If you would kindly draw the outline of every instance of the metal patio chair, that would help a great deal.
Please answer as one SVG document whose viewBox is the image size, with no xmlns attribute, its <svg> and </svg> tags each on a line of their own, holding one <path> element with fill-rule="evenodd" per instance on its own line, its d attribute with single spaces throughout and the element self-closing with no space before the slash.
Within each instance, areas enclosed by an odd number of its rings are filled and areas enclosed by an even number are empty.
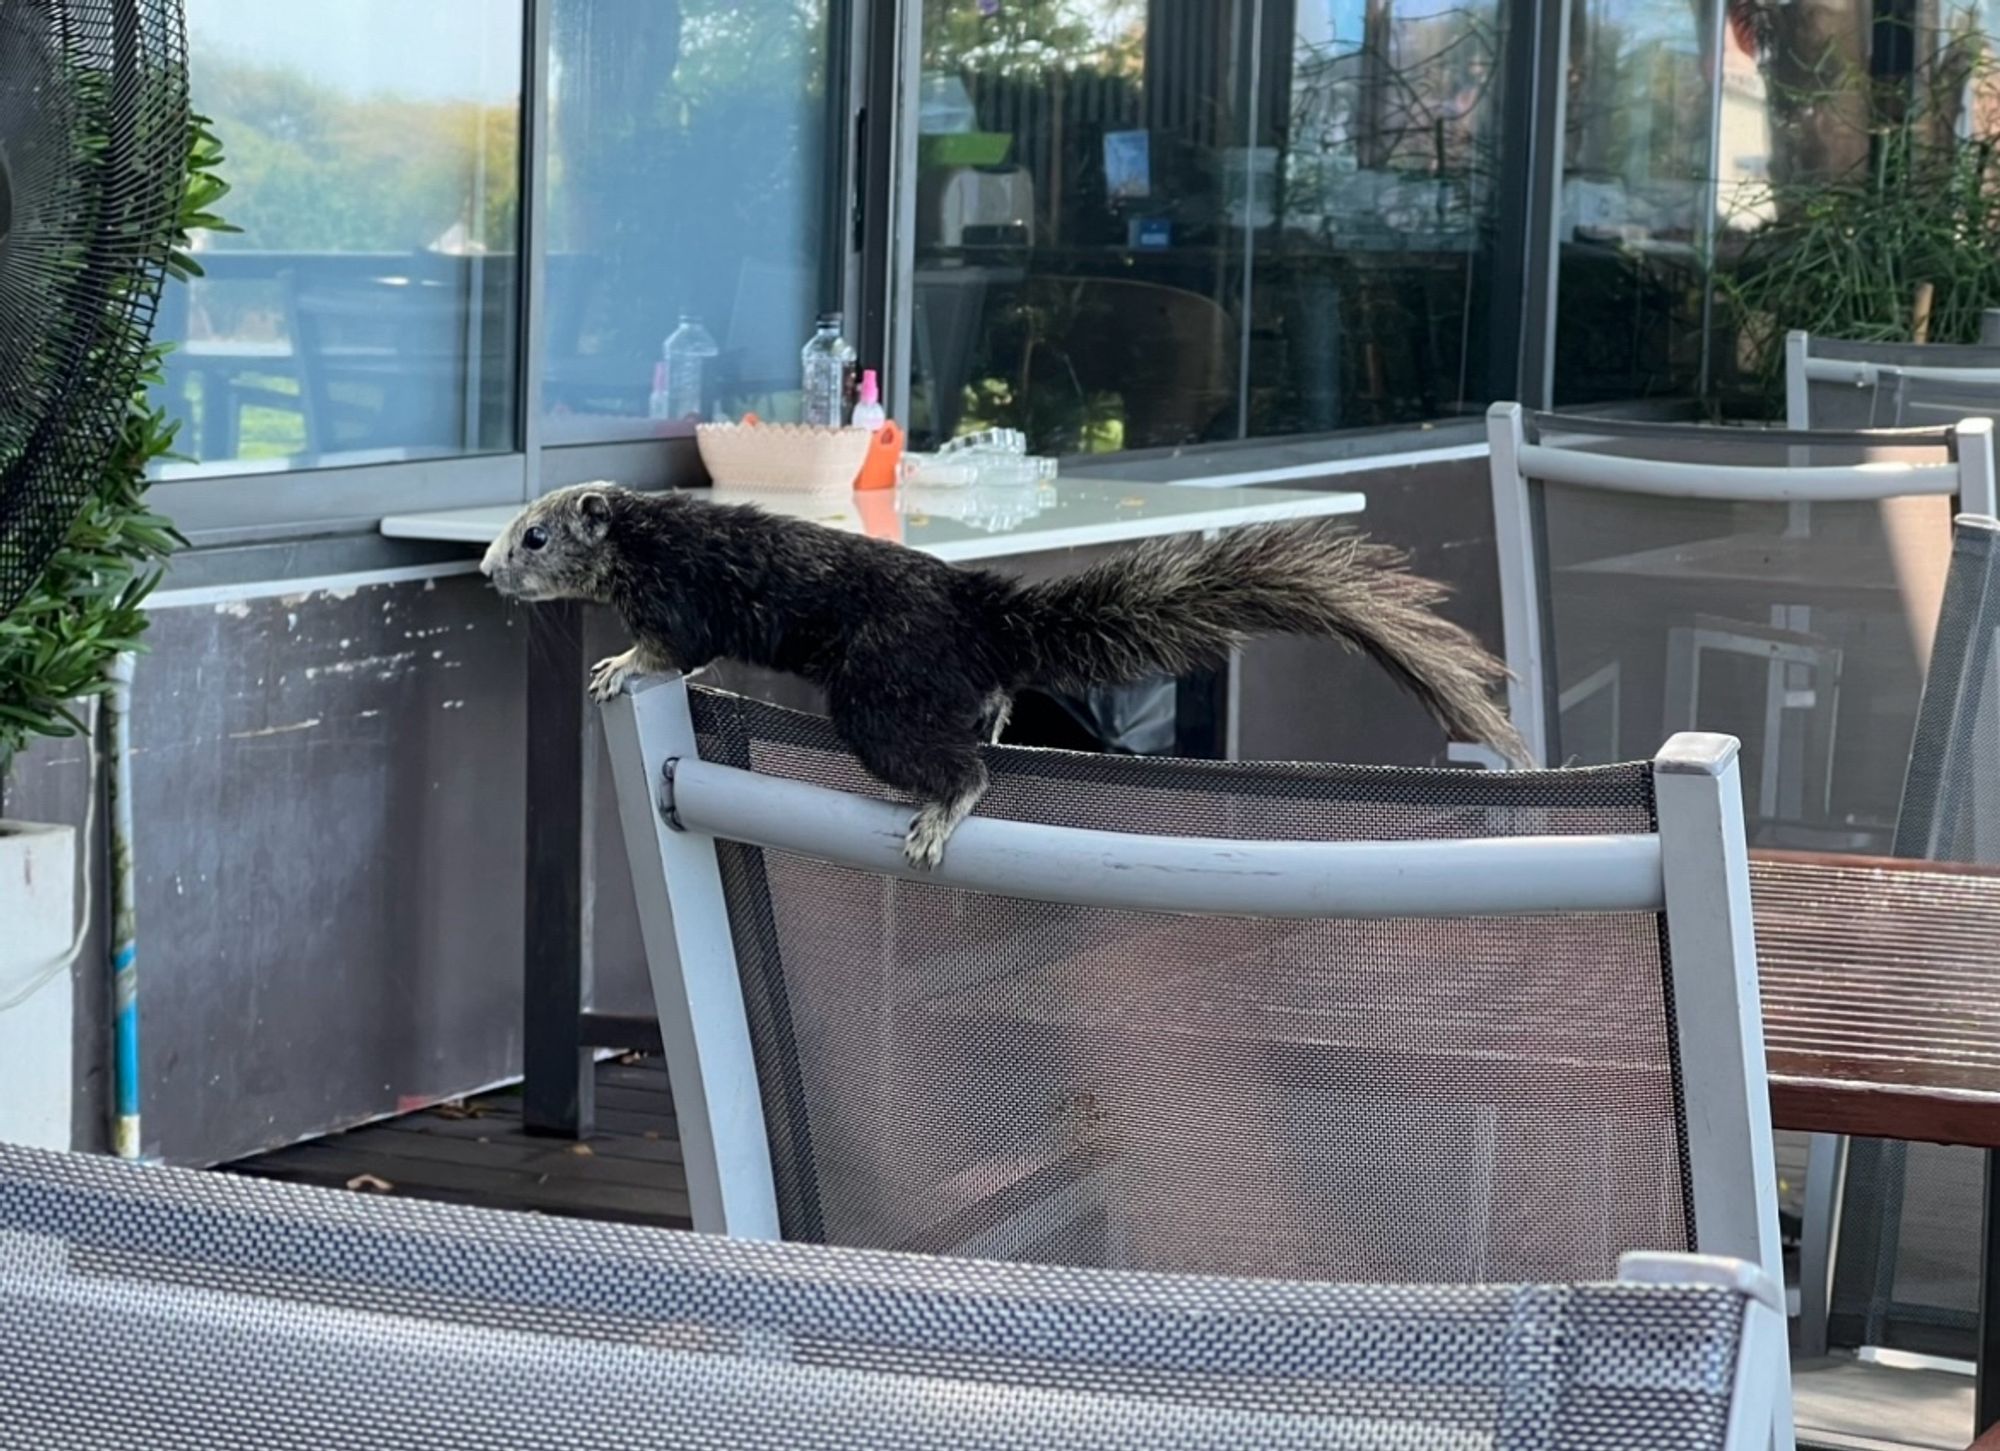
<svg viewBox="0 0 2000 1451">
<path fill-rule="evenodd" d="M 1950 425 L 1972 417 L 2000 418 L 2000 345 L 1841 341 L 1794 330 L 1786 338 L 1786 413 L 1789 428 L 1894 428 Z"/>
<path fill-rule="evenodd" d="M 1880 1346 L 1968 1360 L 1976 1359 L 1981 1317 L 1982 1256 L 1992 1254 L 1997 1220 L 1983 1237 L 1978 1231 L 2000 1160 L 1978 1149 L 1813 1136 L 1800 1255 L 1800 1355 L 1821 1355 L 1830 1346 Z M 2000 866 L 2000 522 L 1965 515 L 1956 521 L 1953 557 L 1907 771 L 1893 855 L 1945 863 Z M 1933 973 L 1923 979 L 1931 992 L 1965 994 L 1931 1003 L 1949 1025 L 1963 1014 L 1987 1012 L 1987 971 L 1969 944 L 1957 952 L 1966 980 L 1941 984 Z M 1949 939 L 1955 894 L 1985 888 L 1969 879 L 1935 895 L 1937 929 Z M 1854 901 L 1848 910 L 1863 914 L 1868 903 Z"/>
<path fill-rule="evenodd" d="M 1675 730 L 1722 730 L 1746 738 L 1745 769 L 1752 779 L 1753 841 L 1849 851 L 1888 841 L 1901 779 L 1881 766 L 1885 739 L 1899 762 L 1905 741 L 1896 719 L 1868 717 L 1862 729 L 1839 728 L 1841 694 L 1862 680 L 1871 699 L 1917 699 L 1911 621 L 1931 619 L 1913 601 L 1941 581 L 1950 501 L 1989 511 L 1995 498 L 1992 422 L 1976 418 L 1946 429 L 1838 433 L 1655 423 L 1525 412 L 1518 404 L 1495 404 L 1488 418 L 1511 713 L 1540 761 L 1577 762 L 1585 740 L 1601 749 L 1602 730 L 1575 730 L 1585 688 L 1614 690 L 1620 759 Z"/>
<path fill-rule="evenodd" d="M 698 1229 L 859 1245 L 1149 1269 L 1365 1280 L 1466 1281 L 1606 1275 L 1633 1248 L 1733 1254 L 1779 1269 L 1769 1124 L 1732 741 L 1683 736 L 1656 761 L 1595 771 L 1496 773 L 1181 761 L 989 747 L 992 789 L 935 874 L 914 877 L 894 850 L 909 809 L 884 801 L 825 721 L 674 680 L 643 682 L 604 711 Z"/>
<path fill-rule="evenodd" d="M 441 1446 L 610 1451 L 640 1445 L 722 1451 L 789 1451 L 804 1446 L 1020 1448 L 1340 1447 L 1346 1451 L 1644 1445 L 1669 1451 L 1744 1451 L 1765 1445 L 1784 1372 L 1779 1292 L 1759 1269 L 1742 1261 L 1666 1255 L 1629 1256 L 1617 1283 L 1502 1287 L 1337 1286 L 1048 1268 L 767 1243 L 383 1198 L 0 1146 L 0 1445 L 45 1450 L 419 1451 Z"/>
<path fill-rule="evenodd" d="M 991 790 L 932 875 L 914 876 L 899 853 L 909 808 L 886 801 L 824 720 L 673 680 L 638 681 L 604 710 L 613 773 L 664 1041 L 697 1230 L 1039 1262 L 1341 1281 L 1468 1282 L 1604 1277 L 1632 1249 L 1734 1254 L 1781 1274 L 1773 1162 L 1734 741 L 1684 735 L 1652 762 L 1587 771 L 1481 772 L 1186 761 L 988 747 Z"/>
</svg>

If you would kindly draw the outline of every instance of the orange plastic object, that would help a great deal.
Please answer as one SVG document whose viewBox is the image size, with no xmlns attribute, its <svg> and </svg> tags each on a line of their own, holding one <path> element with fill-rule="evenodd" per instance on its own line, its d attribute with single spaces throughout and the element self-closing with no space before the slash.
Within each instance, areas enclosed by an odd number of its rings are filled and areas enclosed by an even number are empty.
<svg viewBox="0 0 2000 1451">
<path fill-rule="evenodd" d="M 753 412 L 745 412 L 740 421 L 743 426 L 753 426 L 761 423 L 761 419 Z"/>
<path fill-rule="evenodd" d="M 896 486 L 900 461 L 904 450 L 904 434 L 895 420 L 888 420 L 873 436 L 868 453 L 853 485 L 856 491 L 891 489 Z"/>
<path fill-rule="evenodd" d="M 892 491 L 878 490 L 857 491 L 852 498 L 864 533 L 871 537 L 899 543 L 904 539 L 903 521 L 899 506 L 898 495 Z"/>
</svg>

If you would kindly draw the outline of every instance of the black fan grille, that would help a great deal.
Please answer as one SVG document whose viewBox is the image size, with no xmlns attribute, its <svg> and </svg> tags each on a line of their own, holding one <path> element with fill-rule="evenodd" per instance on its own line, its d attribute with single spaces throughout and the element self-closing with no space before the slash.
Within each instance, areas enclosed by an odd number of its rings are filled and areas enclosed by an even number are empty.
<svg viewBox="0 0 2000 1451">
<path fill-rule="evenodd" d="M 16 608 L 72 526 L 118 440 L 132 402 L 167 263 L 183 185 L 188 136 L 184 24 L 179 0 L 6 0 L 0 7 L 0 189 L 12 218 L 0 238 L 0 618 Z"/>
</svg>

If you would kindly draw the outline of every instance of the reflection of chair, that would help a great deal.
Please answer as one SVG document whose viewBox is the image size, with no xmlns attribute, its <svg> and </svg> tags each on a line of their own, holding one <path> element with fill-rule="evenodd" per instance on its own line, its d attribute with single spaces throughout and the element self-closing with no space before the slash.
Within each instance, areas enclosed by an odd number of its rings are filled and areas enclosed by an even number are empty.
<svg viewBox="0 0 2000 1451">
<path fill-rule="evenodd" d="M 1693 730 L 1704 716 L 1701 695 L 1704 656 L 1737 656 L 1765 666 L 1764 711 L 1756 811 L 1764 820 L 1802 819 L 1807 811 L 1802 771 L 1782 772 L 1790 713 L 1803 716 L 1804 759 L 1821 761 L 1822 781 L 1811 809 L 1822 816 L 1830 810 L 1842 664 L 1842 650 L 1818 636 L 1699 614 L 1690 623 L 1671 626 L 1668 635 L 1665 731 Z"/>
<path fill-rule="evenodd" d="M 811 334 L 815 272 L 810 266 L 745 258 L 740 265 L 736 292 L 723 337 L 716 392 L 720 398 L 746 398 L 799 391 L 801 384 L 800 348 Z"/>
<path fill-rule="evenodd" d="M 0 1350 L 23 1392 L 9 1397 L 8 1432 L 14 1445 L 131 1445 L 166 1451 L 253 1445 L 279 1451 L 369 1451 L 388 1446 L 591 1447 L 674 1445 L 769 1451 L 815 1446 L 1063 1451 L 1286 1445 L 1351 1449 L 1637 1445 L 1692 1451 L 1763 1451 L 1785 1377 L 1780 1291 L 1758 1267 L 1737 1260 L 1631 1255 L 1614 1283 L 1507 1286 L 1336 1286 L 1111 1274 L 771 1244 L 316 1190 L 90 1157 L 0 1148 Z"/>
<path fill-rule="evenodd" d="M 964 405 L 964 391 L 985 318 L 985 305 L 991 280 L 1019 281 L 1019 269 L 971 265 L 956 267 L 933 266 L 916 269 L 913 278 L 913 393 L 922 395 L 928 414 L 912 431 L 913 439 L 935 445 L 954 436 Z"/>
<path fill-rule="evenodd" d="M 697 1227 L 872 1246 L 1292 1276 L 1480 1280 L 1546 1273 L 1603 1275 L 1625 1249 L 1692 1247 L 1779 1262 L 1753 961 L 1750 952 L 1732 743 L 1683 736 L 1655 763 L 1570 773 L 1429 771 L 1210 762 L 990 748 L 991 792 L 933 874 L 912 878 L 894 847 L 908 809 L 886 804 L 824 720 L 671 680 L 645 683 L 606 709 L 613 765 L 675 1092 Z"/>
<path fill-rule="evenodd" d="M 2000 1161 L 1980 1150 L 1813 1136 L 1801 1247 L 1801 1354 L 1820 1355 L 1829 1345 L 1881 1345 L 1967 1359 L 1978 1358 L 1981 1212 L 2000 1214 L 2000 1201 L 1985 1200 Z M 1956 522 L 1953 558 L 1912 747 L 1894 845 L 1895 855 L 1947 863 L 2000 865 L 2000 522 L 1963 516 Z M 1953 1004 L 1914 1000 L 1910 1012 L 1952 1014 Z M 1952 898 L 1940 893 L 1934 907 L 1947 931 Z M 1848 902 L 1844 911 L 1865 914 L 1866 902 Z"/>
<path fill-rule="evenodd" d="M 1946 426 L 1966 417 L 2000 418 L 2000 346 L 1845 341 L 1793 331 L 1786 336 L 1787 423 L 1794 428 Z"/>
<path fill-rule="evenodd" d="M 303 410 L 298 393 L 271 387 L 258 379 L 272 375 L 286 376 L 295 374 L 293 348 L 286 342 L 252 342 L 192 338 L 194 281 L 170 278 L 163 288 L 154 333 L 156 340 L 174 343 L 162 367 L 162 405 L 171 415 L 194 425 L 177 439 L 177 450 L 201 461 L 233 460 L 240 454 L 244 410 L 259 406 L 296 414 Z M 211 277 L 198 284 L 207 288 L 224 284 Z"/>
<path fill-rule="evenodd" d="M 1126 448 L 1160 447 L 1213 439 L 1227 423 L 1226 436 L 1233 437 L 1239 347 L 1230 313 L 1203 294 L 1147 282 L 1037 276 L 1028 282 L 1030 307 L 1045 307 L 1063 322 L 1059 334 L 1038 345 L 1029 360 L 1025 388 L 1030 396 L 1038 389 L 1119 395 Z"/>
<path fill-rule="evenodd" d="M 499 270 L 483 258 L 416 253 L 390 256 L 336 255 L 297 258 L 285 274 L 304 405 L 308 451 L 318 453 L 380 450 L 438 452 L 504 446 L 512 386 L 512 287 L 494 287 L 487 271 L 513 278 L 511 263 Z"/>
</svg>

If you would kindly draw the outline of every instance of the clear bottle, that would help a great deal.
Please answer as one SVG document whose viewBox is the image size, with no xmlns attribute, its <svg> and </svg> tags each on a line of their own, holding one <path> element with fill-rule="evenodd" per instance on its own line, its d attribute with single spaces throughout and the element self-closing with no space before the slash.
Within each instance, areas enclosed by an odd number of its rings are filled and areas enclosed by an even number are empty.
<svg viewBox="0 0 2000 1451">
<path fill-rule="evenodd" d="M 850 398 L 853 394 L 856 352 L 842 335 L 843 315 L 837 311 L 820 314 L 814 335 L 802 351 L 802 423 L 815 426 L 840 427 L 846 422 Z"/>
<path fill-rule="evenodd" d="M 675 421 L 702 421 L 706 416 L 707 362 L 719 355 L 719 349 L 713 337 L 698 319 L 689 314 L 682 314 L 679 325 L 663 344 L 663 359 L 666 370 L 666 417 Z"/>
</svg>

